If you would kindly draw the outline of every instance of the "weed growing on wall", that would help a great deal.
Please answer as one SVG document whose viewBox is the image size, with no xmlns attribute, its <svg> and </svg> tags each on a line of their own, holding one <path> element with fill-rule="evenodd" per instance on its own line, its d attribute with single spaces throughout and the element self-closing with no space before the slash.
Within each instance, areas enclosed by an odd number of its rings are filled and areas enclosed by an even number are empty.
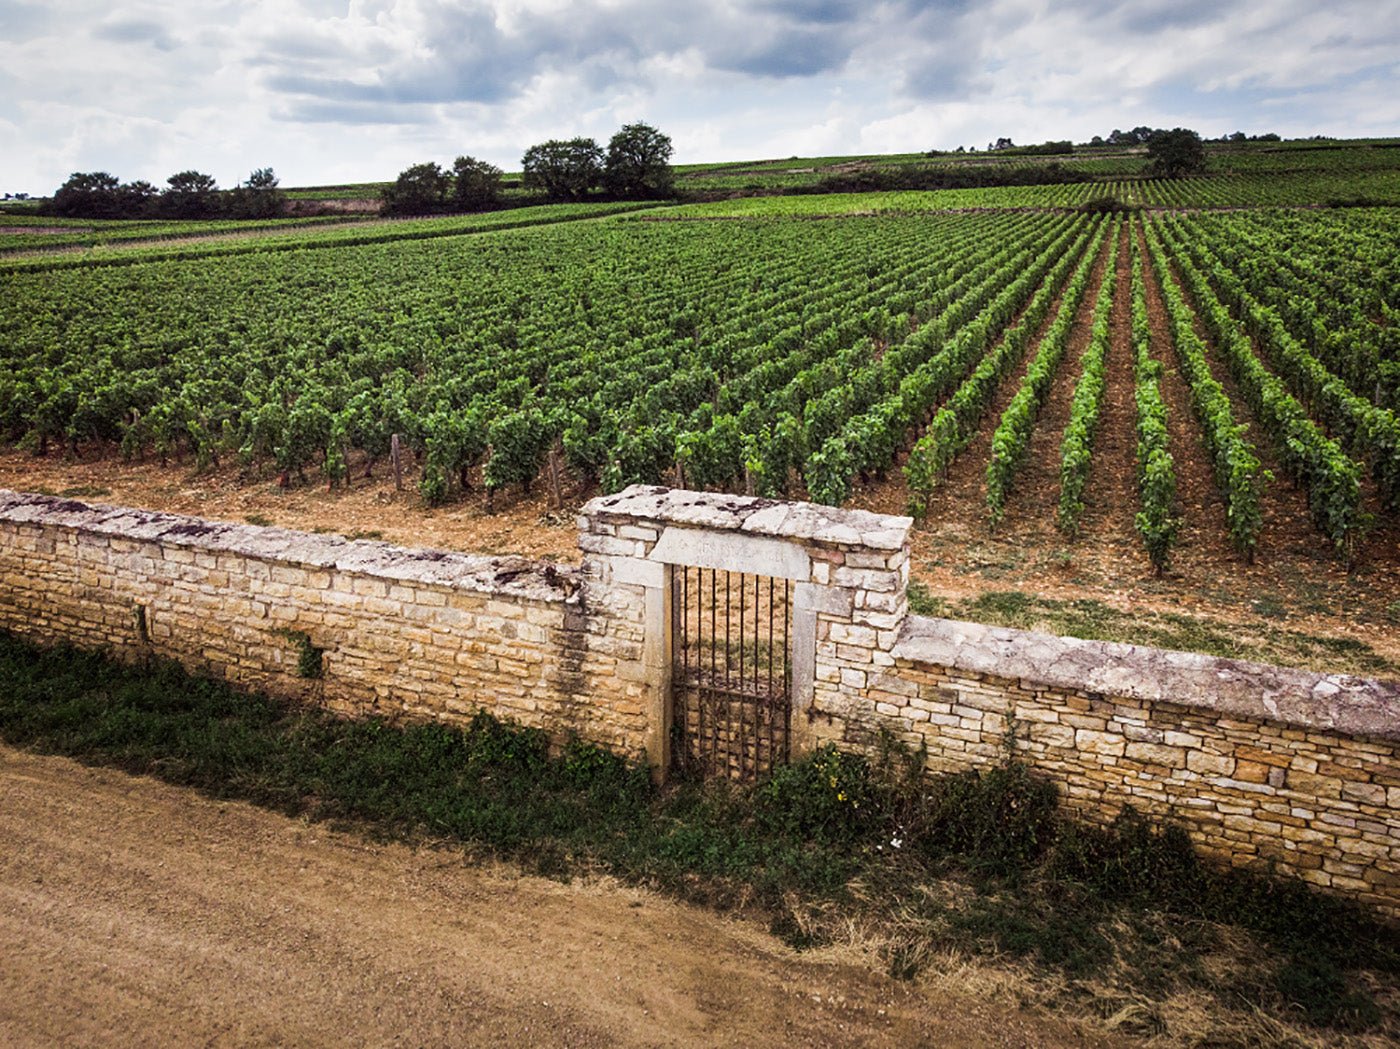
<svg viewBox="0 0 1400 1049">
<path fill-rule="evenodd" d="M 579 740 L 550 741 L 544 733 L 479 714 L 464 728 L 344 720 L 190 676 L 174 664 L 130 668 L 68 647 L 43 651 L 0 632 L 0 736 L 9 743 L 127 769 L 305 817 L 346 821 L 379 835 L 453 843 L 472 854 L 511 857 L 531 872 L 560 879 L 599 870 L 689 899 L 762 914 L 773 931 L 799 950 L 846 936 L 855 924 L 878 931 L 878 952 L 892 975 L 911 980 L 948 953 L 1023 960 L 1059 989 L 1048 999 L 1066 1008 L 1110 1009 L 1105 1019 L 1136 1009 L 1132 1030 L 1159 1035 L 1171 1028 L 1173 1005 L 1182 995 L 1205 996 L 1214 1015 L 1240 1010 L 1320 1030 L 1365 1031 L 1383 1039 L 1400 1033 L 1400 936 L 1353 904 L 1312 892 L 1304 883 L 1202 864 L 1182 832 L 1126 811 L 1108 827 L 1080 824 L 1059 813 L 1055 790 L 1012 754 L 993 768 L 928 777 L 921 757 L 884 738 L 869 758 L 826 747 L 753 787 L 693 782 L 658 791 L 645 769 Z"/>
</svg>

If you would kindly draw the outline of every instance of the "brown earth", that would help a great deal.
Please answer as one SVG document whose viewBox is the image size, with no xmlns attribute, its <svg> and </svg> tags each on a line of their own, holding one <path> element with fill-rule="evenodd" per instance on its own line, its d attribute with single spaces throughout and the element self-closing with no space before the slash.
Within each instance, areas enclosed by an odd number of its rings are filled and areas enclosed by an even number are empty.
<svg viewBox="0 0 1400 1049">
<path fill-rule="evenodd" d="M 872 972 L 858 952 L 830 949 L 798 954 L 751 925 L 604 881 L 562 884 L 474 863 L 451 851 L 388 845 L 126 774 L 0 747 L 0 1044 L 16 1047 L 150 1045 L 210 1046 L 515 1046 L 626 1047 L 805 1046 L 1112 1047 L 1129 1043 L 947 984 L 903 984 Z"/>
</svg>

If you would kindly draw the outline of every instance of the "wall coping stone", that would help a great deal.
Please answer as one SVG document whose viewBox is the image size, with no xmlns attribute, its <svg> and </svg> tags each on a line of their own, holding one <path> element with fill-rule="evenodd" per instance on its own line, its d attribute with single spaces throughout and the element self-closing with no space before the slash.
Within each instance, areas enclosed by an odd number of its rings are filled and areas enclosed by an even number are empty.
<svg viewBox="0 0 1400 1049">
<path fill-rule="evenodd" d="M 758 497 L 701 492 L 635 484 L 615 494 L 593 498 L 579 511 L 583 517 L 615 516 L 645 519 L 678 525 L 832 545 L 860 546 L 877 550 L 898 551 L 905 545 L 914 519 L 856 510 L 848 510 L 805 502 L 787 502 Z"/>
<path fill-rule="evenodd" d="M 406 548 L 387 543 L 228 522 L 23 493 L 0 489 L 0 522 L 60 527 L 117 539 L 153 542 L 214 553 L 226 553 L 314 568 L 366 574 L 395 581 L 435 585 L 467 592 L 510 595 L 545 602 L 564 602 L 578 591 L 584 576 L 579 568 L 508 556 L 481 556 L 441 550 Z"/>
<path fill-rule="evenodd" d="M 938 665 L 958 670 L 1032 682 L 1070 691 L 1086 690 L 1137 701 L 1167 702 L 1235 717 L 1262 719 L 1306 728 L 1400 740 L 1400 682 L 1374 680 L 1115 642 L 1083 640 L 1009 628 L 909 615 L 890 654 L 898 661 Z"/>
</svg>

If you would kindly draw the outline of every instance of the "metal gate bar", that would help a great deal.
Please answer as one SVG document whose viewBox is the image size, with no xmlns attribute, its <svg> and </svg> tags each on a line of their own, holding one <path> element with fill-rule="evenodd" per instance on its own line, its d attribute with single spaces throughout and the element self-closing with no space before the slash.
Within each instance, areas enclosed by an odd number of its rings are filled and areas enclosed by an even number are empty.
<svg viewBox="0 0 1400 1049">
<path fill-rule="evenodd" d="M 792 585 L 787 581 L 745 573 L 675 566 L 672 580 L 673 653 L 672 686 L 673 766 L 701 776 L 719 775 L 752 781 L 788 759 L 790 720 L 789 614 Z"/>
</svg>

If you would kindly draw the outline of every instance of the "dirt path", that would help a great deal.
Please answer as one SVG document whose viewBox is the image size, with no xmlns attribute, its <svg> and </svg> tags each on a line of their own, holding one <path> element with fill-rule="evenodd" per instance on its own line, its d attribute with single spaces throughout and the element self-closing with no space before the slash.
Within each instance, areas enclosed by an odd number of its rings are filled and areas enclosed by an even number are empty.
<svg viewBox="0 0 1400 1049">
<path fill-rule="evenodd" d="M 833 952 L 796 954 L 756 928 L 635 890 L 604 884 L 567 885 L 467 864 L 458 853 L 384 844 L 116 772 L 0 747 L 0 1044 L 23 1047 L 145 1045 L 222 1046 L 878 1046 L 1057 1047 L 1126 1045 L 1003 1006 L 891 980 Z"/>
</svg>

